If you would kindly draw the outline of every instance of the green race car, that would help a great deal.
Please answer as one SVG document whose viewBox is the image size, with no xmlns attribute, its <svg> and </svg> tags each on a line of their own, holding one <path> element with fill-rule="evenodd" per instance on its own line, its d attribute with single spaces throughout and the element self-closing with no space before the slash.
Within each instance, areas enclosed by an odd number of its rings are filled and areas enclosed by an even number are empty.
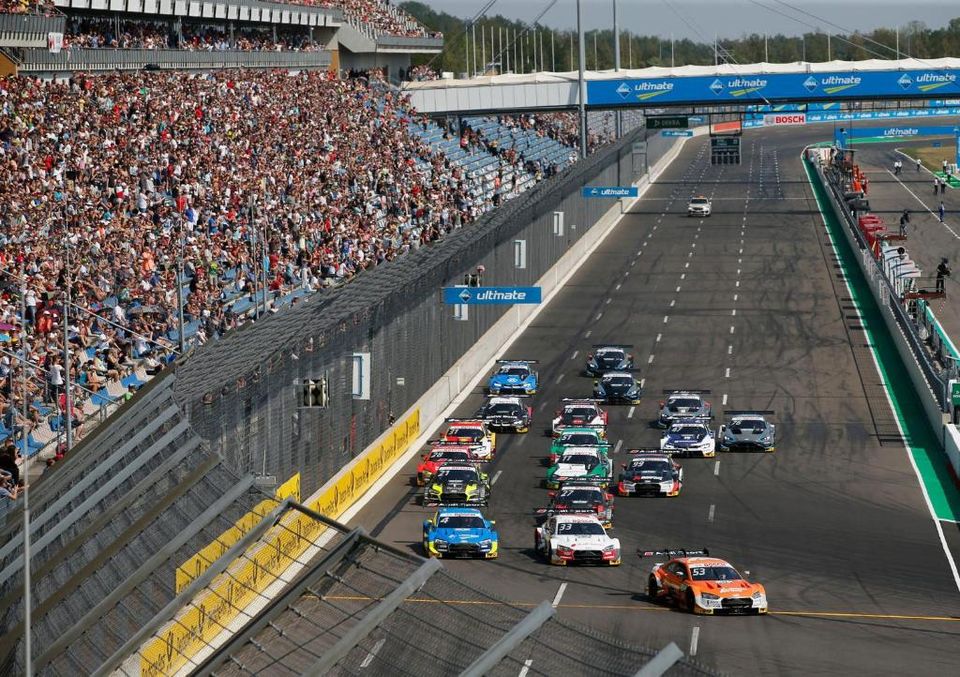
<svg viewBox="0 0 960 677">
<path fill-rule="evenodd" d="M 570 447 L 600 447 L 604 453 L 609 454 L 609 445 L 596 428 L 580 427 L 565 428 L 559 436 L 552 441 L 547 464 L 548 467 L 556 464 L 565 450 Z"/>
<path fill-rule="evenodd" d="M 612 462 L 603 448 L 595 446 L 578 447 L 566 448 L 558 461 L 547 470 L 545 482 L 548 489 L 558 489 L 566 481 L 574 480 L 594 483 L 602 488 L 608 487 L 612 480 Z"/>
<path fill-rule="evenodd" d="M 437 471 L 425 486 L 421 501 L 423 505 L 438 505 L 449 504 L 486 506 L 488 501 L 490 489 L 488 477 L 485 473 L 480 472 L 475 465 L 452 462 L 440 466 Z"/>
</svg>

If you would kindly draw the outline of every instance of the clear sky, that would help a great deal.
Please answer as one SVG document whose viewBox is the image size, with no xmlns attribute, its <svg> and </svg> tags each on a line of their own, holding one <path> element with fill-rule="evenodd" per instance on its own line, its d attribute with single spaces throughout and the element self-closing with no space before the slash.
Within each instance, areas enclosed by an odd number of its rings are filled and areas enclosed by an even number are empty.
<svg viewBox="0 0 960 677">
<path fill-rule="evenodd" d="M 711 43 L 716 32 L 720 38 L 736 38 L 748 33 L 797 35 L 819 29 L 823 32 L 848 33 L 857 30 L 865 32 L 881 27 L 905 26 L 912 21 L 919 21 L 932 28 L 944 26 L 951 18 L 960 16 L 960 1 L 952 0 L 838 0 L 831 2 L 820 0 L 627 0 L 617 0 L 621 27 L 637 34 L 683 37 Z M 487 14 L 499 14 L 515 20 L 532 21 L 552 0 L 498 0 Z M 612 0 L 582 0 L 585 30 L 612 26 Z M 576 27 L 576 0 L 557 0 L 556 4 L 542 20 L 542 24 L 563 29 Z M 489 0 L 421 0 L 435 9 L 467 18 L 477 13 Z"/>
</svg>

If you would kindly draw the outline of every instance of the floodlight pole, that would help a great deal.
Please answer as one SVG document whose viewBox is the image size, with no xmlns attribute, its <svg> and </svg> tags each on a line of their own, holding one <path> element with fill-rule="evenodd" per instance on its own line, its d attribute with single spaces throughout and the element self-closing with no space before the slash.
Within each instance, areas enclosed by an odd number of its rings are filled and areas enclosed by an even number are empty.
<svg viewBox="0 0 960 677">
<path fill-rule="evenodd" d="M 620 39 L 620 34 L 617 9 L 617 0 L 612 0 L 613 10 L 614 49 L 614 68 L 617 73 L 621 68 Z M 615 116 L 615 134 L 617 139 L 621 138 L 622 134 L 622 111 L 617 110 Z"/>
<path fill-rule="evenodd" d="M 26 425 L 21 426 L 21 439 L 24 456 L 23 473 L 21 478 L 23 485 L 23 523 L 24 543 L 23 547 L 24 565 L 24 652 L 25 656 L 24 665 L 26 677 L 32 677 L 32 656 L 31 611 L 30 546 L 29 485 L 29 472 L 30 456 L 28 450 L 28 434 Z M 26 284 L 21 281 L 21 323 L 20 332 L 21 370 L 21 385 L 23 401 L 23 414 L 26 419 L 28 394 L 27 390 L 26 371 L 28 360 L 26 345 L 26 307 L 25 302 Z"/>
<path fill-rule="evenodd" d="M 72 450 L 73 442 L 72 407 L 72 392 L 69 332 L 69 310 L 71 303 L 71 293 L 72 281 L 70 256 L 71 250 L 69 231 L 65 228 L 66 244 L 65 248 L 66 294 L 63 312 L 64 358 L 65 406 L 65 450 L 68 454 Z"/>
<path fill-rule="evenodd" d="M 580 144 L 580 152 L 581 158 L 587 158 L 587 118 L 585 106 L 586 100 L 585 63 L 585 53 L 584 32 L 583 28 L 581 0 L 577 0 L 577 25 L 579 48 L 578 76 L 579 90 L 579 110 Z"/>
</svg>

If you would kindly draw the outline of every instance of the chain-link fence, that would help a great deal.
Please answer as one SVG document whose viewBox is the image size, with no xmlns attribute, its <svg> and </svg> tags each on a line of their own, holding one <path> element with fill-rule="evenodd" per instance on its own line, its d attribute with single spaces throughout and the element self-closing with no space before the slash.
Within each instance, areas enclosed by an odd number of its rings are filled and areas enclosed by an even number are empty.
<svg viewBox="0 0 960 677">
<path fill-rule="evenodd" d="M 396 262 L 376 267 L 334 292 L 318 292 L 298 306 L 203 347 L 177 369 L 176 394 L 196 431 L 235 467 L 282 482 L 298 471 L 304 497 L 319 488 L 403 413 L 506 312 L 503 306 L 470 306 L 468 321 L 454 319 L 452 307 L 441 303 L 441 288 L 463 282 L 464 275 L 484 265 L 483 284 L 495 286 L 533 285 L 612 205 L 611 200 L 582 198 L 581 189 L 585 185 L 624 186 L 638 179 L 645 163 L 634 155 L 633 143 L 645 137 L 639 129 L 558 176 L 544 182 L 471 225 L 447 235 L 441 242 L 419 249 Z M 304 380 L 325 382 L 326 407 L 301 407 Z M 369 399 L 354 398 L 356 352 L 370 355 L 363 365 L 370 375 Z M 654 164 L 675 142 L 657 135 L 647 140 L 647 164 Z M 526 242 L 525 267 L 517 266 L 516 240 Z M 554 224 L 555 211 L 563 212 L 563 229 Z"/>
</svg>

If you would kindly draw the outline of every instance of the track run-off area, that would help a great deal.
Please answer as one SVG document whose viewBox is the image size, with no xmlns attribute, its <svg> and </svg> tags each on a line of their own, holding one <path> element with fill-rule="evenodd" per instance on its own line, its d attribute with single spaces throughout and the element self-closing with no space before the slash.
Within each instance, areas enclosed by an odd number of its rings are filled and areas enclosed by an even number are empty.
<svg viewBox="0 0 960 677">
<path fill-rule="evenodd" d="M 535 424 L 528 435 L 498 435 L 498 454 L 488 470 L 494 487 L 486 516 L 497 521 L 501 557 L 492 561 L 445 560 L 443 565 L 514 604 L 531 607 L 550 599 L 561 617 L 655 648 L 675 641 L 683 652 L 730 674 L 960 674 L 960 595 L 953 561 L 960 561 L 956 523 L 934 519 L 876 363 L 882 325 L 845 277 L 855 275 L 835 248 L 800 156 L 805 145 L 830 138 L 831 128 L 823 127 L 754 131 L 744 134 L 742 165 L 710 166 L 707 138 L 691 138 L 673 163 L 503 356 L 539 360 L 540 390 L 533 398 Z M 718 453 L 716 459 L 682 459 L 686 482 L 677 498 L 616 498 L 613 534 L 623 542 L 623 565 L 612 568 L 552 567 L 534 555 L 535 509 L 547 506 L 543 461 L 551 441 L 544 433 L 562 397 L 590 396 L 593 381 L 582 375 L 585 357 L 595 343 L 630 343 L 645 394 L 640 406 L 607 406 L 616 474 L 630 447 L 658 445 L 661 432 L 652 426 L 663 389 L 709 389 L 718 426 L 726 408 L 775 410 L 776 453 Z M 650 564 L 634 555 L 637 548 L 705 547 L 766 586 L 771 611 L 767 617 L 700 617 L 648 602 L 645 591 Z M 421 524 L 436 510 L 419 506 L 414 463 L 402 471 L 353 519 L 377 537 L 421 553 Z M 687 200 L 698 193 L 713 198 L 713 216 L 702 219 L 686 216 Z M 472 416 L 484 398 L 479 386 L 456 411 L 457 416 Z M 914 421 L 899 421 L 910 438 Z"/>
</svg>

